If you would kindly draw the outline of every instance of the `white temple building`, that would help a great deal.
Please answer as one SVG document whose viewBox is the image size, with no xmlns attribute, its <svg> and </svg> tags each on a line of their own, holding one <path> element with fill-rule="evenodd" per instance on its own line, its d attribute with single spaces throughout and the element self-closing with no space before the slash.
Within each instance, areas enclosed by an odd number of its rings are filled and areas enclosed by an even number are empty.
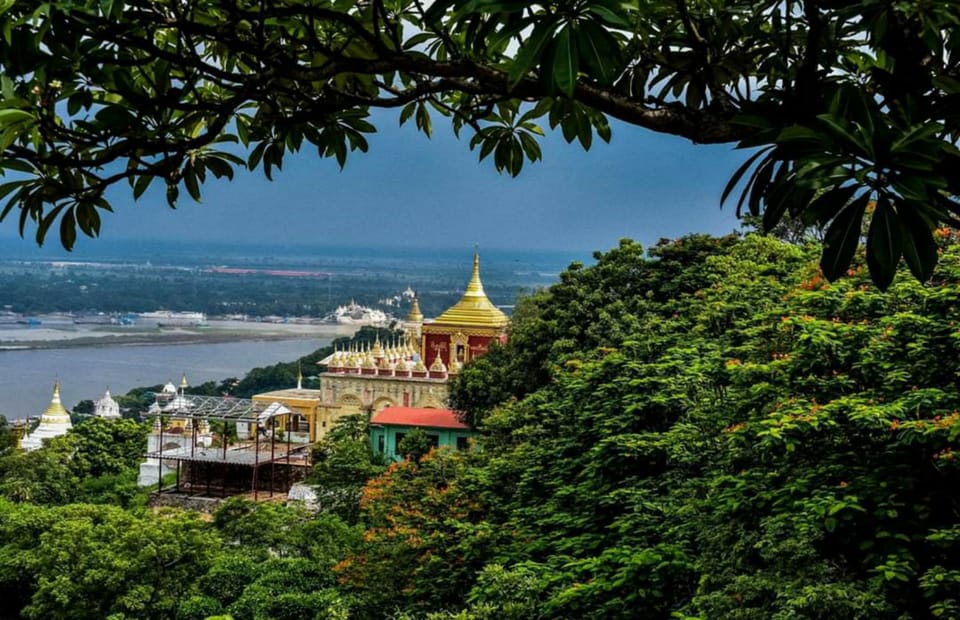
<svg viewBox="0 0 960 620">
<path fill-rule="evenodd" d="M 94 416 L 97 417 L 111 419 L 116 419 L 121 417 L 120 412 L 119 405 L 116 400 L 112 398 L 108 387 L 104 395 L 104 396 L 95 403 L 94 412 Z"/>
<path fill-rule="evenodd" d="M 69 413 L 62 405 L 60 394 L 59 381 L 54 384 L 52 400 L 42 415 L 39 426 L 22 440 L 21 446 L 24 450 L 29 451 L 40 448 L 44 439 L 48 439 L 66 434 L 72 426 Z"/>
</svg>

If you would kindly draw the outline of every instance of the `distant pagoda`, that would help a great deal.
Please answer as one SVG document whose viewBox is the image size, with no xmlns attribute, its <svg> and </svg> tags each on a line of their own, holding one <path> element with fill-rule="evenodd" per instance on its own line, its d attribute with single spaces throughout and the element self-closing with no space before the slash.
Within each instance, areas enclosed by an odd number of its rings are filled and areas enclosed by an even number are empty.
<svg viewBox="0 0 960 620">
<path fill-rule="evenodd" d="M 51 402 L 43 413 L 38 427 L 24 438 L 21 445 L 24 450 L 31 451 L 41 447 L 44 439 L 48 439 L 66 434 L 72 426 L 69 413 L 63 406 L 61 402 L 59 380 L 54 383 Z"/>
</svg>

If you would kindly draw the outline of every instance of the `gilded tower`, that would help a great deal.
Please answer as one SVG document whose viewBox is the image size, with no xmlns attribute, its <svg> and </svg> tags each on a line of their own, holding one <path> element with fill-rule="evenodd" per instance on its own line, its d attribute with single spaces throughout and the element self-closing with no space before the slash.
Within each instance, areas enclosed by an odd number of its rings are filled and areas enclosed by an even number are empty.
<svg viewBox="0 0 960 620">
<path fill-rule="evenodd" d="M 480 276 L 479 255 L 475 252 L 471 278 L 461 299 L 435 319 L 423 323 L 420 355 L 430 363 L 439 358 L 452 373 L 456 373 L 463 364 L 485 354 L 491 342 L 505 338 L 509 318 L 491 302 L 485 293 Z"/>
</svg>

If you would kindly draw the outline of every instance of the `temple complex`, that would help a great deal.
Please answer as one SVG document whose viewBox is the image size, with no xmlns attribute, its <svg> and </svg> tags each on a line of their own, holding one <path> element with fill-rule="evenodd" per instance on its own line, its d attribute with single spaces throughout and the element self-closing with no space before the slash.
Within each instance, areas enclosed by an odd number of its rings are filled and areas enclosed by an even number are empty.
<svg viewBox="0 0 960 620">
<path fill-rule="evenodd" d="M 419 409 L 443 409 L 446 405 L 448 379 L 459 372 L 463 364 L 486 353 L 491 341 L 505 341 L 509 318 L 493 304 L 485 294 L 480 275 L 479 255 L 475 253 L 471 277 L 460 300 L 433 320 L 424 318 L 415 296 L 403 325 L 404 335 L 393 342 L 377 342 L 365 349 L 338 350 L 318 363 L 327 369 L 321 373 L 319 389 L 285 389 L 254 395 L 253 400 L 264 404 L 278 402 L 295 411 L 292 431 L 306 443 L 321 440 L 335 420 L 346 415 L 364 413 L 371 416 L 388 407 L 403 407 Z"/>
<path fill-rule="evenodd" d="M 22 440 L 21 447 L 28 451 L 35 450 L 41 447 L 44 439 L 48 439 L 66 434 L 72 426 L 69 413 L 62 405 L 60 394 L 59 380 L 54 385 L 51 402 L 41 416 L 40 424 Z"/>
<path fill-rule="evenodd" d="M 318 364 L 324 367 L 317 389 L 304 388 L 300 371 L 296 387 L 257 394 L 250 399 L 188 395 L 186 376 L 178 388 L 171 383 L 164 386 L 146 415 L 154 421 L 145 463 L 141 468 L 141 484 L 158 484 L 163 489 L 154 496 L 216 498 L 243 492 L 258 494 L 286 493 L 295 482 L 303 479 L 310 466 L 309 445 L 322 439 L 340 417 L 355 414 L 369 416 L 375 444 L 391 458 L 398 458 L 399 443 L 412 428 L 423 428 L 435 445 L 464 448 L 471 431 L 446 406 L 448 380 L 459 372 L 464 363 L 483 355 L 492 341 L 505 339 L 509 319 L 487 299 L 480 277 L 478 256 L 474 255 L 472 276 L 461 299 L 434 320 L 424 319 L 415 296 L 399 337 L 360 348 L 337 350 Z M 164 486 L 164 475 L 173 474 L 173 485 Z"/>
</svg>

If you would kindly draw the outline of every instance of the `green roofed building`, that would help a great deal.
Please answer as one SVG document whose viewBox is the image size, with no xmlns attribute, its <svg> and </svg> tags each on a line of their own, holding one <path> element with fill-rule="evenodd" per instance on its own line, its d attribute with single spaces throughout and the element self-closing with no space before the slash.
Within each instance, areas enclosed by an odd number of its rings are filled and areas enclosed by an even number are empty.
<svg viewBox="0 0 960 620">
<path fill-rule="evenodd" d="M 453 411 L 446 409 L 421 408 L 395 406 L 385 408 L 374 415 L 370 421 L 370 434 L 372 449 L 392 460 L 402 460 L 403 456 L 399 450 L 399 445 L 408 432 L 418 428 L 424 430 L 435 447 L 450 447 L 463 450 L 467 448 L 468 439 L 475 434 L 470 427 L 459 420 Z"/>
</svg>

